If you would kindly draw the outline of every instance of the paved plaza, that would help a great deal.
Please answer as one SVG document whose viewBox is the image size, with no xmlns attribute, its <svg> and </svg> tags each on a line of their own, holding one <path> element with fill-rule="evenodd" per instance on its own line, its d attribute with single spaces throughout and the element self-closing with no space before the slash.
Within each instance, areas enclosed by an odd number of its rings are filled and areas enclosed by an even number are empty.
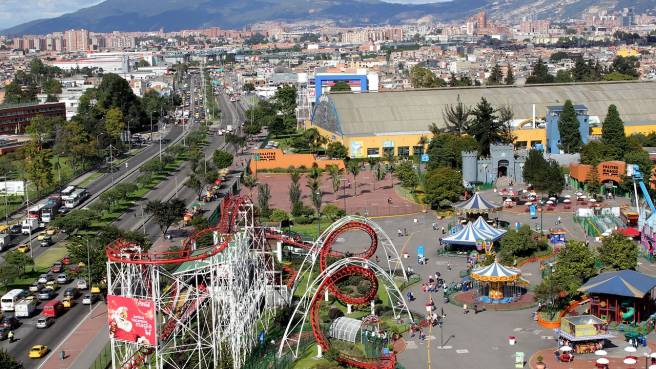
<svg viewBox="0 0 656 369">
<path fill-rule="evenodd" d="M 557 346 L 557 337 L 553 331 L 539 326 L 532 318 L 535 307 L 511 311 L 485 311 L 475 314 L 471 306 L 468 314 L 464 314 L 462 306 L 451 303 L 443 303 L 443 292 L 431 293 L 438 312 L 444 311 L 446 318 L 442 328 L 423 329 L 427 336 L 425 341 L 420 340 L 418 335 L 411 337 L 410 333 L 403 334 L 407 349 L 398 355 L 400 363 L 409 369 L 428 368 L 429 356 L 432 368 L 461 368 L 466 369 L 480 366 L 493 369 L 514 368 L 515 352 L 524 352 L 527 363 L 538 355 L 548 353 L 552 356 Z M 425 282 L 429 274 L 440 273 L 447 283 L 460 281 L 459 273 L 467 268 L 465 257 L 437 256 L 442 228 L 454 223 L 454 218 L 437 220 L 432 212 L 419 212 L 411 215 L 390 217 L 378 217 L 373 219 L 386 231 L 401 254 L 408 253 L 408 258 L 403 260 L 406 267 L 410 266 Z M 572 220 L 572 213 L 545 212 L 542 221 L 547 229 L 561 218 L 561 227 L 567 230 L 568 238 L 585 239 L 583 229 Z M 356 252 L 368 247 L 368 237 L 354 233 L 345 235 L 335 247 L 343 250 L 350 249 Z M 423 319 L 428 294 L 421 291 L 421 282 L 409 288 L 417 299 L 409 303 L 410 308 L 416 315 L 416 321 Z M 498 213 L 499 219 L 511 222 L 529 222 L 534 229 L 537 220 L 529 220 L 527 213 L 504 210 Z M 534 286 L 541 281 L 538 263 L 530 263 L 522 266 L 522 276 Z M 549 368 L 592 367 L 588 361 L 596 359 L 593 355 L 578 356 L 579 363 L 574 366 L 552 362 Z M 607 349 L 610 357 L 623 357 L 622 348 L 626 345 L 621 338 L 613 341 L 616 347 Z M 417 265 L 416 250 L 418 245 L 425 245 L 428 262 L 424 265 Z M 656 268 L 643 260 L 640 265 L 641 272 L 653 273 Z M 509 345 L 509 336 L 516 337 L 516 345 Z M 400 229 L 409 235 L 399 237 L 396 232 Z M 432 222 L 437 224 L 437 230 L 433 230 Z"/>
</svg>

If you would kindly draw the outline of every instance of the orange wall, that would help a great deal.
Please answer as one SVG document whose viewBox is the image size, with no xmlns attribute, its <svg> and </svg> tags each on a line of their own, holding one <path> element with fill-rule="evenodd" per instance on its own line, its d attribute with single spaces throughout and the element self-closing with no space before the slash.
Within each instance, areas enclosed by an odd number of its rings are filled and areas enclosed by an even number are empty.
<svg viewBox="0 0 656 369">
<path fill-rule="evenodd" d="M 597 167 L 599 182 L 613 181 L 617 183 L 621 183 L 623 178 L 620 178 L 626 174 L 626 163 L 621 161 L 608 161 L 600 163 Z M 592 165 L 582 164 L 570 164 L 570 176 L 580 182 L 585 182 L 590 180 L 590 172 L 592 169 Z"/>
<path fill-rule="evenodd" d="M 324 169 L 329 165 L 337 165 L 339 169 L 344 169 L 345 167 L 343 160 L 318 159 L 312 154 L 286 154 L 280 149 L 258 149 L 259 160 L 252 159 L 249 167 L 252 173 L 254 173 L 258 170 L 269 169 L 287 168 L 291 166 L 297 168 L 303 166 L 310 169 L 316 162 L 319 168 Z"/>
</svg>

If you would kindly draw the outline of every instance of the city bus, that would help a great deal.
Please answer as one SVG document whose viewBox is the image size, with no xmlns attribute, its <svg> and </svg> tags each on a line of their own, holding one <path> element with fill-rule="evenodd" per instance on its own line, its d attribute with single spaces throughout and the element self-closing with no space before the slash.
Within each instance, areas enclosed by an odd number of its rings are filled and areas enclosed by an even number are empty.
<svg viewBox="0 0 656 369">
<path fill-rule="evenodd" d="M 15 311 L 15 304 L 23 298 L 27 296 L 27 291 L 22 289 L 15 289 L 11 290 L 0 298 L 0 311 Z"/>
<path fill-rule="evenodd" d="M 82 203 L 88 196 L 86 189 L 82 188 L 78 189 L 77 189 L 72 193 L 64 199 L 64 205 L 65 207 L 70 209 L 74 208 Z"/>
<path fill-rule="evenodd" d="M 41 220 L 42 211 L 45 207 L 47 204 L 47 199 L 39 202 L 35 204 L 31 207 L 28 210 L 28 218 Z"/>
</svg>

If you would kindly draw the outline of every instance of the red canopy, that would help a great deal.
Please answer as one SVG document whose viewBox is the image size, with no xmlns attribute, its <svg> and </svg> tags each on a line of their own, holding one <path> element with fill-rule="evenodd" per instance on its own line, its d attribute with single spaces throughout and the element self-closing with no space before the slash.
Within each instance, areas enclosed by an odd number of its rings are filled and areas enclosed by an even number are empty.
<svg viewBox="0 0 656 369">
<path fill-rule="evenodd" d="M 629 227 L 625 228 L 618 228 L 618 232 L 627 237 L 631 237 L 634 238 L 640 236 L 640 231 L 637 230 L 637 229 Z"/>
</svg>

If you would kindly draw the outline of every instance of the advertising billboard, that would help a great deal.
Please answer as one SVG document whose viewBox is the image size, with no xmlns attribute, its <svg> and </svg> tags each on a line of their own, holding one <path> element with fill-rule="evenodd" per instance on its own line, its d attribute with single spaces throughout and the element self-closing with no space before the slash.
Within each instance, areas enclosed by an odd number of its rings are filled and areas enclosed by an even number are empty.
<svg viewBox="0 0 656 369">
<path fill-rule="evenodd" d="M 18 180 L 10 181 L 6 181 L 0 180 L 0 196 L 10 195 L 25 196 L 25 185 L 24 181 L 16 181 Z"/>
<path fill-rule="evenodd" d="M 107 295 L 108 320 L 110 337 L 117 340 L 153 346 L 157 344 L 155 332 L 155 307 L 153 301 L 149 300 L 111 295 Z"/>
</svg>

